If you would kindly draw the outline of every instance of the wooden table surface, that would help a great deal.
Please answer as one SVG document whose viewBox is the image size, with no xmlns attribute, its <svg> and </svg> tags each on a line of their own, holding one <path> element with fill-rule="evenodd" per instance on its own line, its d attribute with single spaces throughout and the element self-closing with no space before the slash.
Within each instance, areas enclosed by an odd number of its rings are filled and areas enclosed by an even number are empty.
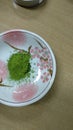
<svg viewBox="0 0 73 130">
<path fill-rule="evenodd" d="M 19 6 L 14 3 L 13 0 L 0 0 L 0 32 L 1 32 L 12 29 L 23 29 L 31 31 L 36 33 L 43 37 L 50 45 L 55 55 L 57 64 L 57 72 L 56 76 L 55 81 L 51 89 L 47 94 L 46 96 L 36 103 L 32 105 L 26 107 L 16 108 L 10 107 L 0 104 L 0 130 L 73 130 L 73 0 L 46 0 L 46 2 L 35 8 L 27 9 Z"/>
</svg>

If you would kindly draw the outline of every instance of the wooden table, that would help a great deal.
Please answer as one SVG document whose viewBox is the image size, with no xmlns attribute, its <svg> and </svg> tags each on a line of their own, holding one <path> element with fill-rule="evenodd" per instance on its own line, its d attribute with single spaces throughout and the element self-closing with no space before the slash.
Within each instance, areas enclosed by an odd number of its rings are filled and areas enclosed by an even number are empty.
<svg viewBox="0 0 73 130">
<path fill-rule="evenodd" d="M 0 104 L 0 130 L 73 130 L 73 0 L 48 0 L 43 4 L 35 8 L 28 9 L 21 7 L 17 5 L 11 0 L 0 0 L 0 32 L 1 32 L 12 29 L 23 29 L 31 31 L 36 33 L 43 37 L 50 45 L 55 55 L 57 64 L 57 72 L 55 81 L 51 89 L 43 99 L 32 105 L 26 107 L 16 108 L 9 107 L 4 105 Z"/>
</svg>

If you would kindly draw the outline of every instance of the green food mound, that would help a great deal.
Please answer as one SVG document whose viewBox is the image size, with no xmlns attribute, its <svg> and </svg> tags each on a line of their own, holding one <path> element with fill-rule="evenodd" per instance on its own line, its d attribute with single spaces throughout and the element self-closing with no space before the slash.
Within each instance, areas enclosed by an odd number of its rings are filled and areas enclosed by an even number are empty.
<svg viewBox="0 0 73 130">
<path fill-rule="evenodd" d="M 11 79 L 14 80 L 19 80 L 26 77 L 26 74 L 28 77 L 28 71 L 29 73 L 31 68 L 30 61 L 31 56 L 28 52 L 22 51 L 24 52 L 18 52 L 14 54 L 11 55 L 8 61 L 8 68 L 10 76 Z"/>
</svg>

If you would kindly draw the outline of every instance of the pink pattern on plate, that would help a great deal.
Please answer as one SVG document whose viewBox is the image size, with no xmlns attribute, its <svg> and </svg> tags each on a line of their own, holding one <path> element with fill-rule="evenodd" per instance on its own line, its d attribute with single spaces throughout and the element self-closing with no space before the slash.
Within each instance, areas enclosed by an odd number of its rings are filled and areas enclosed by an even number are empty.
<svg viewBox="0 0 73 130">
<path fill-rule="evenodd" d="M 49 81 L 49 73 L 46 72 L 45 71 L 41 77 L 41 80 L 42 78 L 43 83 Z"/>
<path fill-rule="evenodd" d="M 6 78 L 7 74 L 7 68 L 6 64 L 2 61 L 0 59 L 0 77 L 4 80 Z"/>
<path fill-rule="evenodd" d="M 3 41 L 5 41 L 12 45 L 17 45 L 15 46 L 22 45 L 25 43 L 26 39 L 24 32 L 18 31 L 10 31 L 12 32 L 8 32 L 2 36 Z"/>
<path fill-rule="evenodd" d="M 33 84 L 28 83 L 30 84 L 25 84 L 20 86 L 17 88 L 16 89 L 13 93 L 13 98 L 16 102 L 17 101 L 21 102 L 26 101 L 32 98 L 36 95 L 38 88 L 39 87 Z"/>
<path fill-rule="evenodd" d="M 30 50 L 30 52 L 32 56 L 32 58 L 40 58 L 40 56 L 41 50 L 37 47 L 33 48 Z"/>
<path fill-rule="evenodd" d="M 50 58 L 51 55 L 49 51 L 48 52 L 48 48 L 44 47 L 41 51 L 42 53 L 42 57 L 46 58 Z"/>
<path fill-rule="evenodd" d="M 38 65 L 42 71 L 43 70 L 47 68 L 48 68 L 48 60 L 46 60 L 40 59 L 40 61 L 41 62 L 37 63 L 37 67 Z"/>
</svg>

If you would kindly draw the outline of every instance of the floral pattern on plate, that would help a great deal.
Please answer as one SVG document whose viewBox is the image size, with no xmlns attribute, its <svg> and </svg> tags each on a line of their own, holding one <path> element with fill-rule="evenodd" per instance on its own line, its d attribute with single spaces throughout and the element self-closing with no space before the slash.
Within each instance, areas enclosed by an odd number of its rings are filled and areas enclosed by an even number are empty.
<svg viewBox="0 0 73 130">
<path fill-rule="evenodd" d="M 26 37 L 23 32 L 17 31 L 10 31 L 12 32 L 8 32 L 2 36 L 2 40 L 10 44 L 11 45 L 16 46 L 20 46 L 26 42 Z"/>
<path fill-rule="evenodd" d="M 32 56 L 33 59 L 36 58 L 39 60 L 37 61 L 39 62 L 35 63 L 37 67 L 41 68 L 40 69 L 43 73 L 41 75 L 41 79 L 43 83 L 46 82 L 48 82 L 49 78 L 49 74 L 50 75 L 52 76 L 53 68 L 52 58 L 50 53 L 47 48 L 40 49 L 37 47 L 33 48 L 31 48 L 30 52 Z M 51 73 L 50 74 L 50 72 L 51 72 Z"/>
<path fill-rule="evenodd" d="M 23 102 L 21 101 L 26 101 L 34 97 L 36 94 L 38 90 L 38 86 L 37 86 L 34 84 L 28 83 L 30 84 L 24 84 L 20 86 L 17 87 L 13 93 L 13 99 L 16 101 Z"/>
<path fill-rule="evenodd" d="M 1 80 L 5 80 L 5 79 L 7 76 L 8 72 L 7 67 L 4 61 L 0 60 L 0 82 Z"/>
</svg>

